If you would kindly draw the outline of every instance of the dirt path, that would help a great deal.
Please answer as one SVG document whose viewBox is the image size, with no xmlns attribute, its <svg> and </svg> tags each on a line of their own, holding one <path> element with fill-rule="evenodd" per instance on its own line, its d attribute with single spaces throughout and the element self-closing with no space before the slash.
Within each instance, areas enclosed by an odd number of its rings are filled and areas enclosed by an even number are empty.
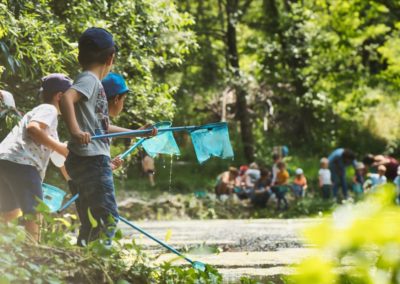
<svg viewBox="0 0 400 284">
<path fill-rule="evenodd" d="M 152 221 L 135 223 L 160 239 L 165 240 L 167 231 L 171 229 L 172 235 L 167 243 L 179 249 L 189 249 L 188 257 L 213 265 L 218 268 L 227 282 L 234 282 L 245 275 L 260 279 L 276 279 L 280 276 L 291 272 L 289 265 L 297 262 L 309 254 L 313 250 L 303 245 L 299 232 L 307 226 L 316 223 L 318 219 L 291 219 L 287 220 L 275 219 L 256 219 L 252 220 L 202 220 L 180 221 Z M 134 232 L 126 226 L 121 225 L 127 236 L 133 236 L 150 251 L 157 253 L 161 251 L 158 245 Z M 166 254 L 160 256 L 158 261 L 162 261 L 174 259 L 174 255 Z M 190 249 L 203 245 L 207 245 L 201 249 Z M 184 263 L 177 259 L 176 264 Z"/>
</svg>

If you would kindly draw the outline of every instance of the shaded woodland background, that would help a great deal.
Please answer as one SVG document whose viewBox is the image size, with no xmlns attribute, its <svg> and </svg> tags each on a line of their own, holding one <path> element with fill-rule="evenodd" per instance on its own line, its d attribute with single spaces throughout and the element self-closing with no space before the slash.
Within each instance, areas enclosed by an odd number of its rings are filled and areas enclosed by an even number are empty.
<svg viewBox="0 0 400 284">
<path fill-rule="evenodd" d="M 147 122 L 172 119 L 175 125 L 197 124 L 225 120 L 230 123 L 232 140 L 239 161 L 262 160 L 270 156 L 273 145 L 288 145 L 292 152 L 302 155 L 324 155 L 337 146 L 349 147 L 360 153 L 387 153 L 398 155 L 400 150 L 399 104 L 400 70 L 400 2 L 392 0 L 330 0 L 213 0 L 195 1 L 143 0 L 41 1 L 0 0 L 0 87 L 10 91 L 16 96 L 18 108 L 25 111 L 38 103 L 37 92 L 41 77 L 52 72 L 62 72 L 74 77 L 80 70 L 77 60 L 77 41 L 81 32 L 91 26 L 105 27 L 113 33 L 119 48 L 114 70 L 123 74 L 128 80 L 132 93 L 128 98 L 125 113 L 115 122 L 128 127 L 136 127 Z"/>
</svg>

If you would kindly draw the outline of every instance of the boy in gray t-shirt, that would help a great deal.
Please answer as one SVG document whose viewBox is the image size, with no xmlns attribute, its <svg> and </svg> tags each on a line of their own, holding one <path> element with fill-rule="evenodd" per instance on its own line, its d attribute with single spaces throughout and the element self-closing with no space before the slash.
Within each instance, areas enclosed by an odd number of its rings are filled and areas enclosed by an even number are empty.
<svg viewBox="0 0 400 284">
<path fill-rule="evenodd" d="M 111 125 L 109 119 L 107 98 L 101 81 L 111 70 L 116 49 L 112 35 L 106 30 L 99 28 L 89 28 L 81 36 L 79 40 L 79 52 L 78 59 L 84 71 L 76 79 L 73 85 L 64 95 L 61 102 L 61 111 L 71 136 L 68 146 L 70 151 L 65 164 L 68 173 L 71 177 L 76 191 L 79 195 L 78 207 L 81 226 L 78 238 L 78 245 L 83 245 L 102 236 L 106 237 L 107 243 L 110 243 L 115 231 L 118 215 L 114 192 L 114 187 L 110 154 L 110 139 L 91 140 L 91 136 L 108 133 L 123 132 L 131 130 Z M 88 215 L 88 210 L 99 223 L 96 228 L 92 228 Z M 157 132 L 153 131 L 153 135 Z"/>
</svg>

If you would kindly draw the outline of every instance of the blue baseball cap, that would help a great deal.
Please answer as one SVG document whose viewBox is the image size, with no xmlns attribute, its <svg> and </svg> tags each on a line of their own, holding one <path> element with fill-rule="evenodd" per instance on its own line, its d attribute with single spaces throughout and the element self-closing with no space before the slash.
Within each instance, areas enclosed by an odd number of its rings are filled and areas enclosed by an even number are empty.
<svg viewBox="0 0 400 284">
<path fill-rule="evenodd" d="M 54 73 L 49 75 L 42 78 L 41 80 L 42 82 L 40 91 L 43 93 L 48 94 L 54 94 L 60 92 L 64 92 L 68 90 L 72 85 L 72 80 L 67 76 L 63 74 L 58 73 Z"/>
<path fill-rule="evenodd" d="M 105 49 L 113 47 L 116 47 L 112 34 L 106 30 L 102 28 L 94 27 L 92 27 L 85 30 L 79 39 L 79 47 L 81 47 L 89 43 L 90 43 L 99 49 Z"/>
<path fill-rule="evenodd" d="M 108 99 L 128 92 L 129 90 L 124 79 L 121 75 L 114 73 L 111 72 L 102 80 L 102 84 L 104 88 L 107 98 Z"/>
</svg>

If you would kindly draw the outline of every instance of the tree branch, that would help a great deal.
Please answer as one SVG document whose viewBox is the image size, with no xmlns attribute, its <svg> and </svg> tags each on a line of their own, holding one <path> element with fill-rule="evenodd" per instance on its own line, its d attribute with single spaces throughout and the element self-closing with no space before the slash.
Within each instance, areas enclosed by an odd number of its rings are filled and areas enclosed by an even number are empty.
<svg viewBox="0 0 400 284">
<path fill-rule="evenodd" d="M 241 15 L 238 18 L 239 22 L 243 16 L 247 13 L 247 11 L 251 4 L 253 0 L 248 0 L 238 9 L 241 11 Z"/>
</svg>

